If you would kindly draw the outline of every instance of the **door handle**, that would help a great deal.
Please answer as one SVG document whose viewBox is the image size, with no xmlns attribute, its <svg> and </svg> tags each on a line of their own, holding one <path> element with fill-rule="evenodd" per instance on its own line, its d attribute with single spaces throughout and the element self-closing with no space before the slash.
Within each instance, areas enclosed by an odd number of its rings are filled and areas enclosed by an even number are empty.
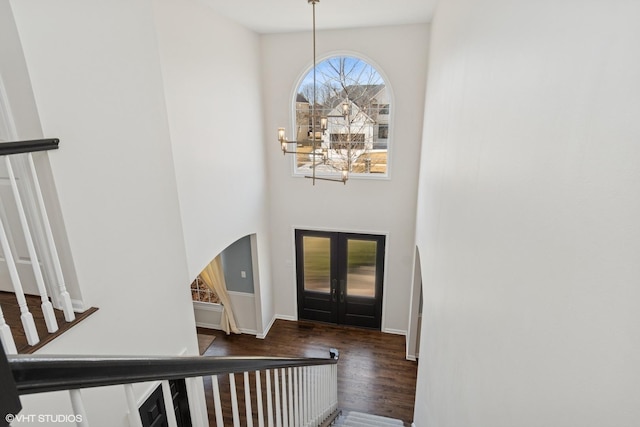
<svg viewBox="0 0 640 427">
<path fill-rule="evenodd" d="M 336 302 L 336 289 L 337 281 L 338 280 L 334 279 L 332 281 L 332 289 L 331 291 L 332 297 L 331 297 L 333 302 Z"/>
<path fill-rule="evenodd" d="M 345 299 L 345 294 L 344 296 L 345 290 L 345 280 L 340 280 L 340 302 L 343 303 Z"/>
</svg>

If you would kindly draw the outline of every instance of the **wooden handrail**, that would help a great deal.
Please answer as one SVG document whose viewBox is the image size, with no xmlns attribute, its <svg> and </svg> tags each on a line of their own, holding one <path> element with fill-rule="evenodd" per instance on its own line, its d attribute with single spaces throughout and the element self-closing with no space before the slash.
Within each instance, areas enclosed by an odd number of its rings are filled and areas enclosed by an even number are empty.
<svg viewBox="0 0 640 427">
<path fill-rule="evenodd" d="M 15 154 L 43 151 L 58 149 L 59 139 L 55 138 L 48 139 L 44 139 L 8 142 L 0 143 L 0 156 Z"/>
<path fill-rule="evenodd" d="M 80 356 L 45 355 L 8 355 L 8 359 L 19 395 L 65 390 L 135 383 L 140 382 L 175 379 L 270 369 L 335 364 L 337 359 L 327 358 L 235 357 L 185 356 L 174 357 Z"/>
</svg>

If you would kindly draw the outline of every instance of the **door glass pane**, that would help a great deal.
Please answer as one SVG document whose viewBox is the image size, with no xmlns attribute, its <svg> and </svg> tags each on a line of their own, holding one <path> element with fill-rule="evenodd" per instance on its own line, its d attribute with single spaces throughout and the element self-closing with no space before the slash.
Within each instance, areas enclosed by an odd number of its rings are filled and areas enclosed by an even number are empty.
<svg viewBox="0 0 640 427">
<path fill-rule="evenodd" d="M 347 296 L 356 296 L 375 297 L 376 260 L 377 242 L 368 240 L 361 240 L 349 239 L 347 242 Z"/>
<path fill-rule="evenodd" d="M 330 293 L 330 238 L 307 236 L 303 236 L 304 283 L 304 290 L 325 293 Z"/>
</svg>

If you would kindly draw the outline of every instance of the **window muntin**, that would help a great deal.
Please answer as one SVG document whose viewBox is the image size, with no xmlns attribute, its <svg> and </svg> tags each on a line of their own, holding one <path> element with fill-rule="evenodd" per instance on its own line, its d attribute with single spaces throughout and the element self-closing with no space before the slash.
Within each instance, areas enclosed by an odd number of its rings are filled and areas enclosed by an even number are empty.
<svg viewBox="0 0 640 427">
<path fill-rule="evenodd" d="M 195 280 L 191 283 L 190 287 L 193 301 L 212 303 L 219 304 L 220 300 L 217 294 L 211 289 L 206 285 L 199 275 L 198 275 Z"/>
<path fill-rule="evenodd" d="M 387 176 L 388 166 L 390 96 L 388 87 L 382 76 L 372 65 L 361 59 L 349 56 L 334 56 L 318 63 L 316 67 L 316 98 L 314 101 L 313 78 L 313 68 L 306 74 L 297 89 L 295 99 L 295 123 L 297 147 L 296 162 L 296 172 L 306 174 L 311 170 L 315 161 L 317 173 L 329 175 L 341 173 L 343 169 L 348 168 L 351 175 L 366 176 Z M 314 135 L 313 128 L 312 105 L 315 100 L 315 133 L 316 153 L 313 152 Z M 321 118 L 326 118 L 326 129 L 320 131 Z M 347 110 L 348 116 L 342 115 Z"/>
</svg>

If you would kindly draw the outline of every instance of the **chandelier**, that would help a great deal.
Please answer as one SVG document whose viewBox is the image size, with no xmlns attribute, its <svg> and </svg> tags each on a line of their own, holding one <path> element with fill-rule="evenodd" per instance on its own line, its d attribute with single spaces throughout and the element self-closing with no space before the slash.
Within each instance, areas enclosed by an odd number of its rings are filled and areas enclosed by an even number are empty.
<svg viewBox="0 0 640 427">
<path fill-rule="evenodd" d="M 312 33 L 313 55 L 313 98 L 311 105 L 310 129 L 308 134 L 311 141 L 311 151 L 309 157 L 312 163 L 311 174 L 304 177 L 311 179 L 314 186 L 316 180 L 320 180 L 346 183 L 349 178 L 349 173 L 352 167 L 352 150 L 350 126 L 349 127 L 351 110 L 348 98 L 341 105 L 341 115 L 330 115 L 318 117 L 316 113 L 317 107 L 317 88 L 316 69 L 317 65 L 316 50 L 316 26 L 315 5 L 321 0 L 307 0 L 312 6 L 312 14 L 313 20 Z M 328 121 L 330 117 L 342 119 L 347 125 L 346 130 L 340 137 L 338 142 L 325 142 L 324 138 L 327 128 Z M 279 127 L 278 132 L 278 138 L 283 154 L 298 154 L 297 149 L 289 150 L 289 144 L 295 144 L 296 147 L 304 143 L 296 141 L 291 141 L 286 138 L 286 132 L 284 127 Z M 316 169 L 321 164 L 340 172 L 340 177 L 318 176 Z M 345 160 L 336 165 L 329 156 L 329 149 L 334 145 L 343 155 Z"/>
</svg>

